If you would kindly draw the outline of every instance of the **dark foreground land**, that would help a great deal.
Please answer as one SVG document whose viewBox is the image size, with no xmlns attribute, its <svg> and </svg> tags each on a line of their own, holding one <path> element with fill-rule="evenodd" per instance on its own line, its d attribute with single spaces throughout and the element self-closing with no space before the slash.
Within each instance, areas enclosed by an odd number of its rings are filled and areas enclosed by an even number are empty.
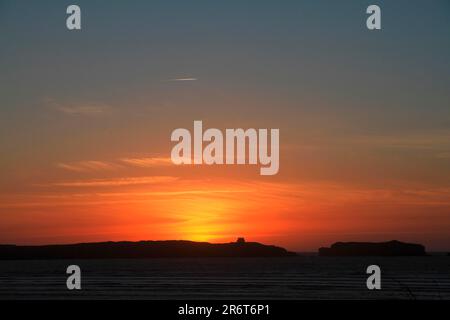
<svg viewBox="0 0 450 320">
<path fill-rule="evenodd" d="M 114 242 L 86 243 L 62 245 L 27 246 L 5 245 L 0 245 L 0 260 L 27 260 L 44 259 L 48 260 L 57 259 L 129 259 L 162 258 L 185 258 L 202 257 L 206 258 L 219 257 L 275 257 L 294 256 L 296 253 L 289 252 L 284 248 L 262 244 L 254 242 L 239 242 L 216 244 L 202 242 L 182 241 L 172 240 L 170 241 L 151 241 L 129 242 Z"/>
</svg>

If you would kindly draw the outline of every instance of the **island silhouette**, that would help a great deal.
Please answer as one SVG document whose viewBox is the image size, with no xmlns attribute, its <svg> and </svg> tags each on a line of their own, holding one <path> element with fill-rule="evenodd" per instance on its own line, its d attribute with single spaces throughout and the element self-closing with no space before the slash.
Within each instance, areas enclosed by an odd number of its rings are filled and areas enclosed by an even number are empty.
<svg viewBox="0 0 450 320">
<path fill-rule="evenodd" d="M 220 243 L 199 242 L 184 240 L 171 240 L 153 241 L 149 240 L 133 242 L 132 241 L 80 243 L 72 244 L 37 245 L 12 245 L 6 244 L 0 245 L 0 260 L 42 260 L 65 259 L 135 259 L 158 258 L 193 258 L 244 257 L 285 257 L 296 256 L 297 254 L 289 251 L 284 248 L 272 245 L 267 245 L 256 242 L 246 242 L 244 238 L 238 238 L 236 242 Z M 318 256 L 426 256 L 427 254 L 423 245 L 392 240 L 387 242 L 336 242 L 328 248 L 323 247 L 318 250 Z"/>
<path fill-rule="evenodd" d="M 336 242 L 329 248 L 319 248 L 319 256 L 423 256 L 427 255 L 424 246 L 420 244 L 406 243 L 396 240 L 392 240 L 393 241 L 375 243 L 371 242 Z"/>
<path fill-rule="evenodd" d="M 280 247 L 253 242 L 246 242 L 244 238 L 238 238 L 237 242 L 223 243 L 218 243 L 198 242 L 182 240 L 150 241 L 146 241 L 130 242 L 132 241 L 85 243 L 54 245 L 24 246 L 12 245 L 0 245 L 0 260 L 10 260 L 79 259 L 129 259 L 152 258 L 183 258 L 206 257 L 280 257 L 295 256 L 296 254 Z"/>
</svg>

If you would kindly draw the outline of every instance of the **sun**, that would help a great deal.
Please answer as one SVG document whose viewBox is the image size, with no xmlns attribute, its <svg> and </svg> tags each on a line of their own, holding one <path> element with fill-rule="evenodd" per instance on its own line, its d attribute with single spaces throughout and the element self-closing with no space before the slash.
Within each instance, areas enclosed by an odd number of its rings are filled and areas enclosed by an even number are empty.
<svg viewBox="0 0 450 320">
<path fill-rule="evenodd" d="M 196 241 L 209 242 L 219 238 L 223 238 L 224 233 L 228 235 L 230 226 L 226 222 L 226 218 L 229 213 L 230 207 L 229 203 L 225 200 L 221 199 L 213 199 L 200 197 L 195 199 L 187 201 L 183 203 L 185 209 L 184 213 L 185 221 L 180 227 L 179 233 L 186 239 Z"/>
</svg>

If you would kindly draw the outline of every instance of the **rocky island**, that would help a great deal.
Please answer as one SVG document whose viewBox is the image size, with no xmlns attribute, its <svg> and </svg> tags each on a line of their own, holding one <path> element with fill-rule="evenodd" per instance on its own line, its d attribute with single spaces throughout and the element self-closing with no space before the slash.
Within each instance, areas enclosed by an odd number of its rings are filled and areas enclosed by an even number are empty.
<svg viewBox="0 0 450 320">
<path fill-rule="evenodd" d="M 375 243 L 367 242 L 336 242 L 329 248 L 319 248 L 319 256 L 423 256 L 427 255 L 424 246 L 419 244 L 406 243 L 395 240 L 392 241 Z"/>
<path fill-rule="evenodd" d="M 53 259 L 128 259 L 151 258 L 180 258 L 203 257 L 282 257 L 295 255 L 295 253 L 290 252 L 285 249 L 280 247 L 253 242 L 246 242 L 242 237 L 236 242 L 215 244 L 206 242 L 198 242 L 179 240 L 127 242 L 129 241 L 117 242 L 83 243 L 75 244 L 31 246 L 0 245 L 0 260 Z"/>
</svg>

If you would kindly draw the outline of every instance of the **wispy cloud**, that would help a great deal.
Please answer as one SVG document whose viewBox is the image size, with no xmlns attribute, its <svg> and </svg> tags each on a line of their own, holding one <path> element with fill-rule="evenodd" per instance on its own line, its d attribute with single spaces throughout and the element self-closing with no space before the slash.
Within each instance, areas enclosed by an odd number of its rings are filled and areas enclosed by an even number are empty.
<svg viewBox="0 0 450 320">
<path fill-rule="evenodd" d="M 444 152 L 436 154 L 436 157 L 440 159 L 450 159 L 450 152 Z"/>
<path fill-rule="evenodd" d="M 116 164 L 111 163 L 102 161 L 80 161 L 82 162 L 64 163 L 59 163 L 56 165 L 60 168 L 71 171 L 79 172 L 102 171 L 115 170 L 119 168 L 120 168 L 120 166 Z"/>
<path fill-rule="evenodd" d="M 93 105 L 89 105 L 67 106 L 61 106 L 57 109 L 65 114 L 74 115 L 80 115 L 93 116 L 97 115 L 102 114 L 110 110 L 110 107 L 106 105 L 97 105 L 91 104 Z"/>
<path fill-rule="evenodd" d="M 336 141 L 341 143 L 360 144 L 374 146 L 399 148 L 412 149 L 416 149 L 420 150 L 425 149 L 440 149 L 444 148 L 447 149 L 450 145 L 450 131 L 446 130 L 435 130 L 435 131 L 419 133 L 391 135 L 368 135 L 364 136 L 364 135 L 352 137 L 344 137 L 344 140 Z"/>
<path fill-rule="evenodd" d="M 147 157 L 143 158 L 125 158 L 121 159 L 122 162 L 127 164 L 130 165 L 140 167 L 150 167 L 163 166 L 167 166 L 172 164 L 172 162 L 170 158 L 158 157 Z"/>
<path fill-rule="evenodd" d="M 179 77 L 181 78 L 176 78 L 168 80 L 169 81 L 196 81 L 199 79 L 192 77 Z"/>
<path fill-rule="evenodd" d="M 53 99 L 46 99 L 45 103 L 55 110 L 68 115 L 79 116 L 97 116 L 108 112 L 112 109 L 110 106 L 103 103 L 94 103 L 90 102 L 78 103 L 70 103 L 60 102 Z"/>
<path fill-rule="evenodd" d="M 70 171 L 77 172 L 84 172 L 107 171 L 111 171 L 125 168 L 128 166 L 144 168 L 167 166 L 172 165 L 172 160 L 168 157 L 137 157 L 135 158 L 123 158 L 115 160 L 107 161 L 102 161 L 94 160 L 74 162 L 65 163 L 61 162 L 56 164 L 57 167 Z"/>
<path fill-rule="evenodd" d="M 113 187 L 117 186 L 138 185 L 168 183 L 175 181 L 179 178 L 178 177 L 168 176 L 150 176 L 146 177 L 130 177 L 107 179 L 95 179 L 75 181 L 63 182 L 59 182 L 50 184 L 51 186 L 72 187 Z"/>
</svg>

